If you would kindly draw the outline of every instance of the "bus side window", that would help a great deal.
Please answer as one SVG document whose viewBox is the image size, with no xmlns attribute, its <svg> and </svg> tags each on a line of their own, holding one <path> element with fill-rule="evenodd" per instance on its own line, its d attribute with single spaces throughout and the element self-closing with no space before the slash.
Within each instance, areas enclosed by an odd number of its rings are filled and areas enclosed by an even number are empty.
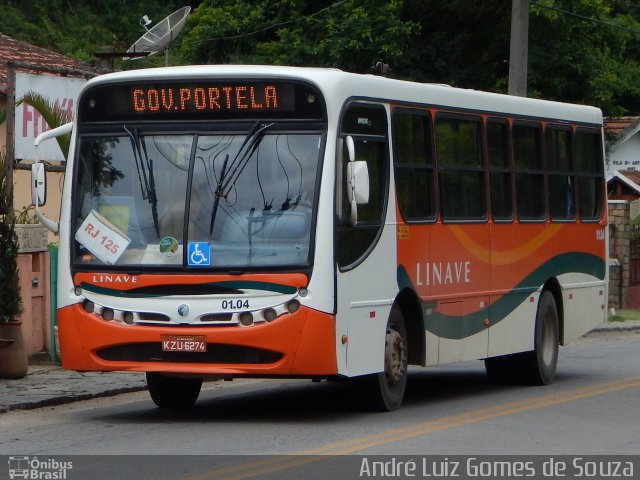
<svg viewBox="0 0 640 480">
<path fill-rule="evenodd" d="M 602 216 L 604 193 L 603 163 L 602 159 L 603 150 L 600 132 L 598 130 L 578 129 L 575 134 L 574 139 L 575 164 L 578 192 L 578 208 L 581 221 L 598 221 Z"/>
<path fill-rule="evenodd" d="M 436 216 L 434 180 L 433 173 L 432 132 L 430 119 L 426 111 L 416 110 L 397 110 L 392 119 L 393 130 L 394 171 L 397 197 L 400 211 L 405 221 L 416 221 L 434 220 Z"/>
<path fill-rule="evenodd" d="M 518 219 L 528 221 L 544 221 L 546 217 L 546 206 L 544 184 L 544 170 L 542 161 L 541 142 L 541 130 L 539 124 L 533 123 L 517 122 L 512 126 L 513 151 L 516 173 L 516 199 Z"/>
<path fill-rule="evenodd" d="M 552 126 L 545 129 L 545 143 L 549 176 L 549 205 L 551 220 L 556 221 L 567 221 L 575 219 L 574 182 L 571 149 L 571 134 L 570 129 Z"/>
<path fill-rule="evenodd" d="M 485 172 L 482 151 L 482 132 L 480 118 L 475 116 L 452 115 L 444 113 L 437 113 L 435 127 L 436 148 L 438 164 L 441 215 L 444 221 L 455 221 L 484 220 L 486 216 L 486 195 Z"/>
<path fill-rule="evenodd" d="M 382 106 L 365 104 L 352 104 L 345 112 L 341 126 L 341 135 L 338 147 L 336 174 L 336 185 L 337 253 L 338 265 L 343 269 L 354 268 L 367 254 L 375 243 L 384 224 L 388 185 L 388 162 L 387 121 L 386 111 Z M 354 143 L 356 161 L 366 161 L 369 175 L 369 203 L 357 205 L 357 225 L 351 225 L 351 208 L 348 192 L 349 184 L 347 171 L 348 157 L 346 136 L 351 136 Z"/>
<path fill-rule="evenodd" d="M 486 128 L 487 136 L 487 146 L 490 169 L 490 188 L 491 212 L 493 220 L 503 222 L 508 221 L 512 221 L 514 212 L 513 205 L 512 173 L 510 156 L 509 152 L 508 129 L 508 125 L 506 119 L 490 118 L 487 122 Z"/>
</svg>

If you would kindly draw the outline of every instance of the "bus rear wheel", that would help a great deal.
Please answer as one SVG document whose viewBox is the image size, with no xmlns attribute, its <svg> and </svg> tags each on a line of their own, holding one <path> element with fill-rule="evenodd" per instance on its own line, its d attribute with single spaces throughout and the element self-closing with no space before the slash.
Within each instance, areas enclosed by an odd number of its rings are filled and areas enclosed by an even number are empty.
<svg viewBox="0 0 640 480">
<path fill-rule="evenodd" d="M 392 411 L 398 409 L 402 403 L 406 386 L 408 363 L 408 350 L 406 329 L 404 319 L 399 309 L 392 308 L 386 328 L 384 359 L 384 371 L 370 376 L 366 377 L 365 400 L 368 406 L 375 411 Z"/>
<path fill-rule="evenodd" d="M 201 388 L 202 382 L 202 378 L 192 378 L 172 377 L 161 373 L 153 372 L 148 372 L 146 376 L 148 388 L 151 398 L 158 407 L 163 408 L 188 408 L 192 406 L 198 398 Z"/>
<path fill-rule="evenodd" d="M 555 377 L 558 357 L 559 341 L 559 323 L 556 303 L 552 293 L 548 291 L 544 291 L 540 299 L 536 316 L 535 337 L 535 347 L 533 351 L 524 353 L 520 359 L 524 382 L 533 385 L 545 385 L 553 383 Z"/>
<path fill-rule="evenodd" d="M 497 383 L 517 383 L 533 385 L 544 385 L 551 384 L 555 378 L 558 357 L 559 337 L 559 323 L 556 303 L 552 293 L 544 290 L 539 301 L 536 316 L 535 327 L 534 350 L 527 352 L 485 359 L 485 368 L 490 379 Z"/>
</svg>

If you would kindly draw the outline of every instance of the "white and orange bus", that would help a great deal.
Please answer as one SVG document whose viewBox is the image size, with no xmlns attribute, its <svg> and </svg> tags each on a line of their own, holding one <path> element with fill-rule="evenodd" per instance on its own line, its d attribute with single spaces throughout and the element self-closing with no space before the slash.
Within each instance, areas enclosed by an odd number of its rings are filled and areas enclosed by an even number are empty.
<svg viewBox="0 0 640 480">
<path fill-rule="evenodd" d="M 409 365 L 428 366 L 482 358 L 491 378 L 546 385 L 554 380 L 559 346 L 583 334 L 605 320 L 607 292 L 607 227 L 603 156 L 602 113 L 594 108 L 321 69 L 255 66 L 191 66 L 114 73 L 89 80 L 78 99 L 75 123 L 45 134 L 44 138 L 72 131 L 60 221 L 57 318 L 63 367 L 78 371 L 146 371 L 151 398 L 161 407 L 189 406 L 197 400 L 203 377 L 354 378 L 370 393 L 365 397 L 375 409 L 394 410 L 402 403 Z M 33 195 L 42 194 L 41 180 Z"/>
</svg>

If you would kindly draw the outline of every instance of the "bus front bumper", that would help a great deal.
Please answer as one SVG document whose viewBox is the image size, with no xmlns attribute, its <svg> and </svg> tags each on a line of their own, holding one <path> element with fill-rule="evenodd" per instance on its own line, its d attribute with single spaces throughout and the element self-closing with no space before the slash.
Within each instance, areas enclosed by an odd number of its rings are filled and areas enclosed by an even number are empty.
<svg viewBox="0 0 640 480">
<path fill-rule="evenodd" d="M 62 364 L 65 369 L 84 371 L 133 371 L 185 373 L 200 375 L 243 376 L 329 376 L 337 374 L 335 327 L 335 316 L 302 307 L 295 313 L 283 316 L 270 323 L 257 324 L 250 327 L 232 326 L 195 326 L 131 325 L 106 321 L 96 315 L 86 312 L 79 304 L 63 308 L 58 311 L 58 327 Z M 166 351 L 162 339 L 171 338 L 201 338 L 206 344 L 205 351 Z"/>
</svg>

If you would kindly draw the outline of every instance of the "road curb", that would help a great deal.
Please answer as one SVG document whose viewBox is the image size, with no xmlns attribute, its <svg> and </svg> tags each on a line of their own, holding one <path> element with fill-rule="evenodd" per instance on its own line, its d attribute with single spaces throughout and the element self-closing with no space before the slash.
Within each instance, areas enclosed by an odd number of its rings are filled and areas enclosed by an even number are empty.
<svg viewBox="0 0 640 480">
<path fill-rule="evenodd" d="M 146 386 L 128 387 L 119 388 L 97 392 L 66 395 L 62 395 L 34 400 L 28 400 L 21 402 L 15 402 L 8 405 L 0 405 L 0 414 L 15 410 L 28 410 L 52 406 L 62 405 L 76 402 L 98 398 L 116 396 L 121 394 L 147 390 Z"/>
<path fill-rule="evenodd" d="M 59 405 L 101 397 L 115 396 L 124 393 L 134 392 L 147 389 L 143 374 L 128 372 L 81 372 L 66 370 L 57 364 L 47 363 L 36 363 L 30 365 L 26 376 L 20 379 L 0 379 L 0 413 L 16 410 L 27 410 Z"/>
<path fill-rule="evenodd" d="M 592 332 L 609 332 L 640 331 L 640 321 L 628 321 L 624 322 L 609 322 L 600 326 L 596 327 Z"/>
</svg>

